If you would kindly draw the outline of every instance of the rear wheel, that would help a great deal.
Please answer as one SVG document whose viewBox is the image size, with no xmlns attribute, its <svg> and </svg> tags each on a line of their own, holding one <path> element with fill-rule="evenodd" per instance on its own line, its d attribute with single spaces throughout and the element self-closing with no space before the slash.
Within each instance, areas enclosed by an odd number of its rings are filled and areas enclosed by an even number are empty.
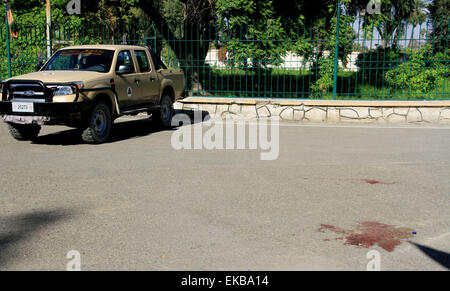
<svg viewBox="0 0 450 291">
<path fill-rule="evenodd" d="M 166 128 L 170 127 L 171 126 L 171 122 L 174 114 L 173 102 L 171 96 L 168 94 L 166 94 L 162 97 L 159 110 L 157 110 L 153 112 L 153 116 L 156 122 L 160 125 Z"/>
<path fill-rule="evenodd" d="M 83 141 L 90 144 L 99 144 L 104 142 L 108 138 L 111 131 L 112 123 L 111 115 L 109 107 L 103 103 L 98 103 L 93 109 L 90 116 L 88 126 L 83 130 L 82 137 Z"/>
<path fill-rule="evenodd" d="M 40 125 L 32 124 L 25 124 L 27 125 L 18 124 L 8 123 L 8 128 L 11 135 L 17 140 L 23 141 L 36 139 L 39 134 L 41 127 Z"/>
</svg>

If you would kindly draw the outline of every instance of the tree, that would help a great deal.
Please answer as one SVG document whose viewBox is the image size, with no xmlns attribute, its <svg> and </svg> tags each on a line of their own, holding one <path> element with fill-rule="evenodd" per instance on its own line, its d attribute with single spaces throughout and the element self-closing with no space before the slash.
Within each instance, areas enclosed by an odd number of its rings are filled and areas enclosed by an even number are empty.
<svg viewBox="0 0 450 291">
<path fill-rule="evenodd" d="M 415 0 L 413 9 L 410 14 L 408 19 L 408 23 L 412 25 L 412 27 L 410 39 L 409 44 L 408 46 L 412 49 L 413 48 L 414 28 L 418 25 L 422 24 L 426 19 L 427 18 L 426 7 L 427 7 L 426 3 L 422 0 Z"/>
<path fill-rule="evenodd" d="M 432 45 L 434 52 L 440 51 L 443 52 L 446 48 L 450 48 L 449 41 L 449 31 L 450 9 L 450 0 L 434 0 L 428 7 L 430 14 L 431 21 L 432 25 L 432 31 L 430 35 L 430 42 Z"/>
<path fill-rule="evenodd" d="M 172 21 L 169 19 L 165 18 L 164 7 L 164 2 L 148 0 L 136 0 L 136 6 L 142 9 L 154 24 L 159 35 L 165 39 L 172 52 L 175 54 L 180 64 L 185 70 L 186 77 L 193 82 L 194 89 L 202 90 L 199 77 L 201 69 L 205 67 L 204 63 L 210 44 L 210 40 L 215 38 L 215 4 L 216 0 L 179 0 L 183 8 L 183 17 L 181 23 Z M 130 2 L 135 0 L 126 0 Z"/>
<path fill-rule="evenodd" d="M 219 27 L 223 28 L 228 39 L 226 44 L 231 52 L 234 61 L 244 66 L 250 65 L 254 68 L 264 68 L 270 65 L 280 65 L 283 55 L 288 51 L 301 55 L 307 60 L 311 57 L 319 58 L 324 50 L 334 49 L 334 40 L 336 36 L 336 1 L 317 1 L 313 3 L 309 1 L 290 0 L 286 1 L 258 0 L 247 1 L 243 0 L 218 0 L 216 6 L 219 17 Z M 341 49 L 339 57 L 345 62 L 345 53 L 350 51 L 351 45 L 348 41 L 352 39 L 354 33 L 350 24 L 354 18 L 343 15 L 341 19 L 341 40 L 339 44 Z M 348 43 L 348 50 L 343 49 Z M 348 1 L 342 0 L 342 4 Z"/>
<path fill-rule="evenodd" d="M 269 65 L 278 65 L 282 61 L 280 51 L 284 52 L 287 49 L 282 47 L 284 43 L 280 41 L 285 38 L 285 31 L 282 25 L 280 16 L 275 15 L 272 0 L 265 0 L 261 1 L 255 0 L 217 0 L 216 7 L 219 18 L 218 22 L 225 39 L 223 43 L 231 53 L 232 61 L 242 67 L 246 67 L 250 66 L 256 69 L 265 68 Z"/>
<path fill-rule="evenodd" d="M 409 19 L 411 14 L 414 9 L 415 0 L 372 0 L 380 5 L 381 14 L 373 13 L 364 13 L 363 16 L 361 12 L 367 8 L 368 0 L 351 0 L 346 7 L 349 12 L 353 14 L 358 14 L 362 15 L 364 27 L 375 27 L 380 35 L 382 40 L 382 47 L 385 48 L 389 45 L 393 47 L 397 46 L 400 35 L 404 32 L 404 28 L 403 24 Z"/>
<path fill-rule="evenodd" d="M 13 14 L 15 22 L 18 26 L 27 24 L 40 25 L 45 25 L 46 21 L 46 12 L 45 8 L 46 6 L 45 1 L 35 0 L 9 0 L 9 4 Z M 52 22 L 57 23 L 62 23 L 71 22 L 78 23 L 85 18 L 82 16 L 69 15 L 66 11 L 67 0 L 51 0 L 52 14 Z M 3 1 L 1 1 L 3 5 L 2 4 L 2 9 L 4 9 Z"/>
</svg>

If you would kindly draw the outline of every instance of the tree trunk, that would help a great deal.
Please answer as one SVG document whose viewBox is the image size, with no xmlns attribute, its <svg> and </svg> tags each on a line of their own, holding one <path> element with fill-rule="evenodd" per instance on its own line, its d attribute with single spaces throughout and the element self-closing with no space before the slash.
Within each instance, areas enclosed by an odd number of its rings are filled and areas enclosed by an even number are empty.
<svg viewBox="0 0 450 291">
<path fill-rule="evenodd" d="M 413 24 L 411 35 L 409 42 L 408 48 L 409 46 L 412 50 L 413 48 L 413 44 L 414 30 L 414 26 Z"/>
<path fill-rule="evenodd" d="M 206 68 L 205 64 L 205 60 L 209 47 L 210 42 L 209 39 L 214 39 L 215 36 L 211 35 L 214 30 L 211 29 L 211 23 L 209 17 L 204 17 L 195 21 L 185 20 L 183 24 L 184 28 L 184 33 L 179 38 L 164 19 L 158 10 L 153 5 L 151 0 L 145 2 L 141 2 L 140 6 L 153 22 L 158 33 L 161 36 L 166 40 L 170 48 L 176 56 L 185 75 L 187 84 L 187 89 L 192 90 L 198 94 L 207 94 L 201 84 L 202 74 Z"/>
</svg>

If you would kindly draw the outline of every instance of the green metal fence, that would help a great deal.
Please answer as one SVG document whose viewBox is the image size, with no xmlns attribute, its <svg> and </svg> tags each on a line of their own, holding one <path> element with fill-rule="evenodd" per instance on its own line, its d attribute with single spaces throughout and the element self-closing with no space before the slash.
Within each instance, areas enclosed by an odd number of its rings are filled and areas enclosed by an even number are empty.
<svg viewBox="0 0 450 291">
<path fill-rule="evenodd" d="M 268 98 L 354 99 L 376 100 L 381 99 L 450 99 L 450 48 L 448 35 L 437 35 L 432 33 L 433 24 L 429 21 L 413 27 L 405 23 L 385 23 L 394 27 L 394 34 L 388 37 L 382 37 L 376 28 L 370 29 L 364 28 L 362 20 L 349 22 L 341 21 L 331 27 L 319 27 L 311 25 L 284 23 L 276 30 L 269 25 L 263 35 L 257 35 L 248 27 L 230 27 L 225 25 L 192 23 L 188 24 L 127 23 L 117 25 L 82 23 L 78 26 L 56 25 L 51 26 L 51 52 L 67 46 L 83 44 L 119 44 L 125 41 L 129 44 L 148 44 L 154 48 L 169 67 L 184 69 L 186 76 L 186 89 L 190 95 L 205 96 Z M 7 79 L 9 72 L 13 76 L 33 72 L 38 62 L 46 58 L 47 50 L 46 26 L 28 25 L 14 27 L 17 38 L 9 34 L 10 58 L 7 52 L 8 35 L 5 23 L 0 27 L 0 41 L 2 46 L 0 56 L 0 69 L 1 79 Z M 449 21 L 443 20 L 447 27 Z"/>
</svg>

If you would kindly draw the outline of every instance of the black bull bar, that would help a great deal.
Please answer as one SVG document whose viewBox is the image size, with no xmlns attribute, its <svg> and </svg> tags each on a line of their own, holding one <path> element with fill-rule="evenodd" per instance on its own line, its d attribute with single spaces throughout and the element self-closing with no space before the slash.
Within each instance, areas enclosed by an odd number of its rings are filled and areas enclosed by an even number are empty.
<svg viewBox="0 0 450 291">
<path fill-rule="evenodd" d="M 105 87 L 92 89 L 78 88 L 77 84 L 73 82 L 59 83 L 43 83 L 42 81 L 34 80 L 10 80 L 2 84 L 2 95 L 0 105 L 0 114 L 3 115 L 39 116 L 43 116 L 55 118 L 74 114 L 87 113 L 92 108 L 93 101 L 78 102 L 80 97 L 80 93 L 87 92 L 105 90 L 110 90 L 114 93 L 114 87 Z M 33 96 L 33 94 L 23 96 L 22 100 L 34 98 L 35 99 L 44 99 L 46 102 L 34 102 L 34 113 L 20 112 L 21 113 L 13 112 L 12 105 L 12 98 L 14 95 L 14 85 L 21 85 L 22 88 L 27 85 L 36 89 L 41 94 L 38 96 Z M 53 102 L 53 98 L 56 90 L 56 86 L 70 86 L 75 96 L 74 100 L 71 102 Z"/>
</svg>

